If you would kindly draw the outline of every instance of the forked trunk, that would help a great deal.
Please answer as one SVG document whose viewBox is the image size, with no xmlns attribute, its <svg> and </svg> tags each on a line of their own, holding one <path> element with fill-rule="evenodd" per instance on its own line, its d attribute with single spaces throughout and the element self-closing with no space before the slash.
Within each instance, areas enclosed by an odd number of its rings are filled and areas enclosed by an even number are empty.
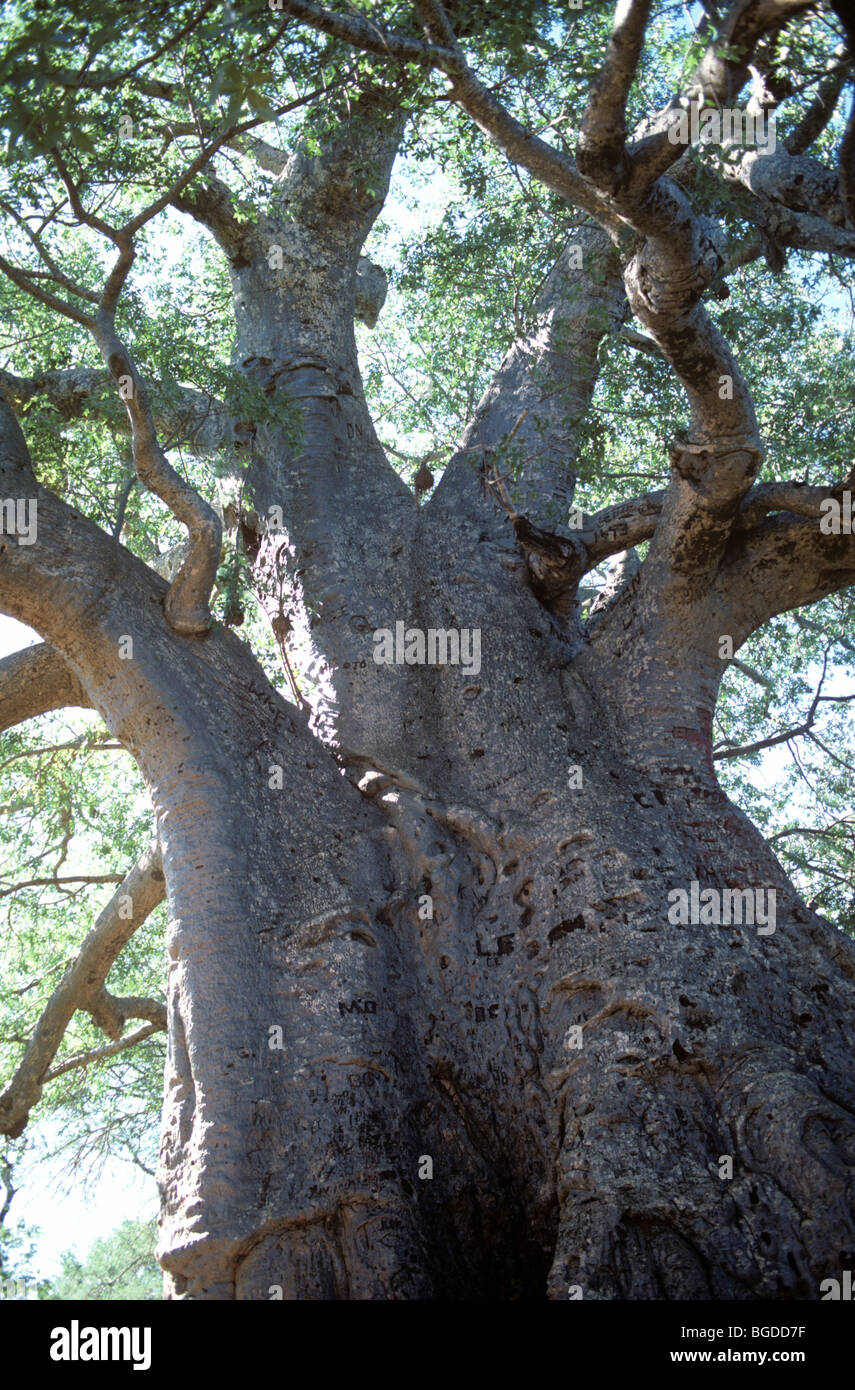
<svg viewBox="0 0 855 1390">
<path fill-rule="evenodd" d="M 204 917 L 173 933 L 172 1034 L 166 1097 L 163 1258 L 175 1296 L 224 1298 L 809 1298 L 855 1254 L 850 1182 L 855 1094 L 843 1020 L 855 1001 L 852 945 L 804 906 L 757 832 L 723 794 L 713 777 L 709 734 L 717 677 L 708 657 L 680 668 L 654 643 L 640 672 L 623 649 L 635 599 L 626 592 L 575 657 L 535 599 L 524 600 L 489 542 L 462 555 L 460 534 L 420 513 L 423 540 L 398 559 L 405 607 L 388 609 L 386 627 L 481 629 L 481 667 L 375 663 L 372 631 L 356 633 L 382 719 L 372 721 L 355 749 L 358 722 L 340 699 L 350 746 L 339 758 L 348 772 L 303 809 L 304 843 L 277 827 L 277 806 L 306 795 L 299 780 L 268 790 L 265 752 L 235 768 L 246 906 L 215 940 Z M 683 888 L 691 916 L 706 889 L 735 889 L 733 921 L 682 921 L 669 892 Z M 245 712 L 246 746 L 273 746 L 259 709 Z M 215 902 L 231 885 L 215 860 L 208 879 Z"/>
</svg>

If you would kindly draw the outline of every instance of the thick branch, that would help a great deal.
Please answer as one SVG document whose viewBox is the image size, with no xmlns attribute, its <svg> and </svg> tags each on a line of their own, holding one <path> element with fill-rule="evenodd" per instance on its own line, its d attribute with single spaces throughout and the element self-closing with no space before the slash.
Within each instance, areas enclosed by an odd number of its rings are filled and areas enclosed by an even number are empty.
<svg viewBox="0 0 855 1390">
<path fill-rule="evenodd" d="M 162 197 L 119 229 L 85 209 L 80 192 L 60 151 L 54 148 L 50 155 L 65 187 L 71 207 L 79 222 L 99 233 L 118 247 L 118 255 L 107 277 L 96 314 L 84 315 L 41 289 L 20 272 L 0 259 L 0 269 L 5 270 L 13 281 L 60 312 L 88 327 L 117 385 L 130 425 L 135 470 L 142 483 L 162 499 L 189 532 L 190 550 L 169 591 L 164 608 L 168 623 L 184 636 L 201 636 L 211 627 L 212 617 L 207 605 L 215 580 L 220 556 L 222 529 L 218 515 L 170 465 L 161 445 L 145 386 L 115 328 L 116 305 L 135 258 L 134 233 L 175 197 L 226 138 L 226 134 L 209 144 Z"/>
<path fill-rule="evenodd" d="M 833 486 L 811 486 L 799 481 L 783 481 L 760 484 L 753 488 L 743 500 L 739 516 L 739 525 L 752 525 L 771 512 L 780 511 L 808 517 L 820 517 L 827 508 L 823 506 L 831 499 L 841 502 L 843 491 L 855 487 L 855 466 L 845 478 Z"/>
<path fill-rule="evenodd" d="M 603 67 L 591 93 L 579 138 L 578 159 L 580 173 L 601 188 L 609 188 L 613 182 L 619 182 L 625 170 L 621 167 L 625 151 L 626 130 L 625 107 L 641 54 L 650 8 L 650 0 L 622 0 L 617 9 Z"/>
<path fill-rule="evenodd" d="M 629 150 L 632 187 L 636 192 L 666 172 L 683 155 L 684 145 L 671 137 L 676 124 L 685 119 L 687 107 L 693 104 L 697 107 L 732 108 L 739 92 L 747 79 L 752 56 L 759 39 L 780 29 L 794 16 L 812 6 L 811 0 L 737 0 L 729 8 L 714 38 L 705 51 L 686 84 L 687 96 L 675 100 L 647 122 L 641 138 Z"/>
<path fill-rule="evenodd" d="M 677 439 L 671 454 L 673 481 L 664 515 L 645 568 L 644 582 L 666 595 L 676 573 L 695 586 L 702 577 L 713 578 L 741 501 L 755 476 L 762 457 L 757 423 L 748 388 L 727 346 L 700 301 L 704 291 L 721 269 L 723 260 L 713 229 L 694 216 L 683 191 L 660 175 L 674 158 L 662 149 L 664 126 L 657 137 L 642 142 L 631 155 L 632 173 L 608 185 L 613 204 L 645 240 L 626 270 L 627 293 L 636 315 L 677 372 L 689 397 L 693 413 L 688 434 Z M 805 208 L 824 210 L 827 221 L 800 229 L 815 241 L 849 242 L 849 234 L 831 224 L 843 222 L 835 178 L 813 159 L 781 152 L 763 157 L 749 151 L 727 172 L 760 198 L 765 235 L 779 215 L 772 202 L 785 204 L 786 233 L 798 241 L 795 219 L 805 217 Z M 751 47 L 762 34 L 776 29 L 804 5 L 771 2 L 762 6 L 733 5 L 724 26 L 724 36 L 739 59 L 718 60 L 714 45 L 699 67 L 698 94 L 716 99 L 735 94 L 746 75 Z M 612 142 L 612 165 L 617 168 L 617 144 Z M 622 88 L 615 80 L 612 107 Z"/>
<path fill-rule="evenodd" d="M 842 256 L 848 259 L 855 258 L 855 230 L 831 224 L 825 219 L 806 212 L 797 212 L 774 203 L 770 203 L 762 209 L 762 218 L 758 218 L 767 236 L 780 246 L 812 252 L 823 252 Z"/>
<path fill-rule="evenodd" d="M 635 314 L 675 370 L 690 400 L 691 418 L 688 433 L 678 436 L 671 450 L 672 483 L 663 517 L 644 569 L 643 582 L 652 585 L 661 600 L 675 583 L 694 583 L 713 577 L 740 502 L 763 461 L 759 433 L 750 391 L 726 342 L 700 299 L 723 265 L 716 227 L 695 216 L 683 191 L 672 181 L 660 178 L 640 195 L 628 190 L 616 193 L 613 200 L 644 240 L 624 272 L 627 295 Z"/>
<path fill-rule="evenodd" d="M 662 492 L 651 492 L 643 496 L 610 506 L 591 516 L 579 516 L 580 526 L 568 537 L 546 532 L 514 511 L 505 495 L 502 499 L 510 515 L 514 532 L 526 558 L 533 590 L 541 601 L 555 613 L 566 618 L 571 604 L 579 600 L 578 587 L 584 575 L 610 556 L 632 551 L 633 546 L 654 536 L 666 494 Z"/>
<path fill-rule="evenodd" d="M 457 54 L 445 47 L 408 38 L 391 32 L 375 23 L 352 14 L 335 12 L 305 0 L 282 0 L 281 10 L 305 22 L 313 28 L 363 51 L 385 58 L 392 58 L 401 62 L 422 64 L 446 70 L 446 64 L 456 64 Z"/>
<path fill-rule="evenodd" d="M 678 439 L 671 453 L 673 479 L 666 508 L 645 568 L 645 577 L 662 595 L 676 573 L 694 582 L 714 574 L 741 498 L 750 486 L 762 459 L 758 428 L 750 392 L 728 346 L 700 300 L 724 264 L 718 229 L 705 218 L 697 217 L 679 184 L 660 175 L 676 157 L 673 147 L 666 160 L 659 158 L 662 134 L 647 139 L 626 154 L 621 123 L 609 137 L 603 121 L 603 111 L 614 121 L 625 100 L 640 50 L 646 16 L 644 4 L 620 9 L 626 40 L 623 54 L 614 45 L 585 117 L 591 143 L 588 173 L 612 205 L 641 241 L 624 274 L 628 299 L 637 318 L 680 378 L 691 404 L 689 433 Z M 750 17 L 742 5 L 733 7 L 725 27 L 731 43 L 738 34 L 748 46 L 768 27 L 775 27 L 787 5 L 776 5 L 754 6 Z M 718 57 L 714 46 L 701 65 L 702 85 L 723 92 L 744 79 L 747 57 L 741 53 L 736 67 Z"/>
<path fill-rule="evenodd" d="M 91 702 L 81 684 L 59 653 L 47 644 L 42 643 L 15 653 L 0 661 L 0 731 L 52 710 L 69 706 L 90 707 Z"/>
<path fill-rule="evenodd" d="M 108 372 L 99 368 L 76 367 L 67 369 L 46 371 L 31 377 L 21 377 L 0 369 L 0 389 L 20 419 L 34 399 L 43 398 L 51 404 L 66 422 L 104 414 L 121 431 L 130 433 L 130 423 L 125 412 L 114 414 L 115 391 Z M 148 383 L 152 398 L 152 411 L 155 427 L 168 449 L 179 443 L 189 452 L 201 456 L 225 449 L 234 443 L 234 421 L 220 401 L 192 388 L 171 383 Z"/>
<path fill-rule="evenodd" d="M 855 583 L 855 534 L 824 534 L 817 519 L 776 512 L 748 531 L 736 531 L 714 586 L 732 615 L 732 627 L 740 642 L 774 616 L 815 602 Z"/>
<path fill-rule="evenodd" d="M 417 42 L 381 29 L 373 23 L 327 10 L 304 0 L 282 0 L 285 11 L 361 50 L 399 62 L 417 62 L 442 71 L 451 81 L 451 96 L 513 163 L 519 165 L 569 202 L 595 215 L 617 235 L 620 229 L 605 200 L 597 195 L 579 174 L 574 160 L 535 135 L 512 115 L 474 74 L 459 48 Z M 423 6 L 421 12 L 429 23 L 434 22 L 439 6 Z"/>
<path fill-rule="evenodd" d="M 605 334 L 616 330 L 627 310 L 619 261 L 606 233 L 593 223 L 580 227 L 558 258 L 539 291 L 522 333 L 509 350 L 464 432 L 461 444 L 429 506 L 459 506 L 461 488 L 473 493 L 479 467 L 514 475 L 507 485 L 513 509 L 535 525 L 555 534 L 566 534 L 575 481 L 574 465 L 580 442 L 580 428 L 590 406 L 600 367 L 598 348 Z"/>
<path fill-rule="evenodd" d="M 157 1000 L 141 996 L 115 996 L 103 987 L 91 995 L 84 1007 L 98 1027 L 108 1036 L 115 1040 L 120 1037 L 126 1021 L 131 1018 L 146 1020 L 155 1027 L 165 1031 L 167 1026 L 167 1013 L 165 1004 Z"/>
<path fill-rule="evenodd" d="M 635 546 L 652 537 L 655 533 L 667 495 L 665 490 L 658 490 L 605 508 L 591 517 L 590 528 L 593 537 L 587 544 L 586 570 L 593 568 L 609 556 Z"/>
<path fill-rule="evenodd" d="M 93 320 L 91 315 L 40 286 L 25 272 L 8 261 L 0 254 L 0 270 L 19 288 L 55 312 L 91 330 Z"/>
<path fill-rule="evenodd" d="M 774 153 L 745 150 L 736 158 L 730 157 L 720 163 L 720 172 L 726 181 L 739 183 L 760 199 L 778 203 L 796 212 L 804 212 L 838 226 L 843 224 L 845 215 L 840 196 L 838 176 L 818 160 L 807 154 L 792 155 L 780 147 Z"/>
<path fill-rule="evenodd" d="M 27 218 L 23 216 L 10 204 L 4 200 L 0 202 L 0 209 L 11 216 L 24 233 L 36 251 L 41 261 L 47 268 L 46 277 L 75 295 L 93 304 L 97 304 L 98 298 L 94 291 L 80 285 L 65 274 L 50 253 L 39 234 L 33 231 Z M 34 277 L 40 272 L 22 270 L 20 273 Z"/>
<path fill-rule="evenodd" d="M 172 196 L 172 204 L 178 210 L 186 213 L 210 230 L 233 264 L 247 261 L 251 258 L 253 238 L 252 226 L 241 221 L 235 212 L 231 192 L 227 185 L 208 170 L 205 175 L 205 183 L 192 189 L 183 189 Z"/>
</svg>

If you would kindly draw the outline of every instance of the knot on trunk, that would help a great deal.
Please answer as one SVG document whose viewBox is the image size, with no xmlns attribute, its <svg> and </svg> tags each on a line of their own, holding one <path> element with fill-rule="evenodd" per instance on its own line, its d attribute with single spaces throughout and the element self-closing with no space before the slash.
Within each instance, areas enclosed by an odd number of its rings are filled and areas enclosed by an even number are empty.
<svg viewBox="0 0 855 1390">
<path fill-rule="evenodd" d="M 511 524 L 525 556 L 532 588 L 537 598 L 548 606 L 561 596 L 575 589 L 584 570 L 587 552 L 582 539 L 562 537 L 542 530 L 522 515 L 515 515 Z"/>
<path fill-rule="evenodd" d="M 695 254 L 688 258 L 676 255 L 667 243 L 647 241 L 629 264 L 626 274 L 626 284 L 632 306 L 636 310 L 636 299 L 649 314 L 670 316 L 691 310 L 721 270 L 724 262 L 708 219 L 699 219 L 695 243 Z"/>
<path fill-rule="evenodd" d="M 714 442 L 697 442 L 678 436 L 671 445 L 669 459 L 672 470 L 686 482 L 711 505 L 729 503 L 744 493 L 756 476 L 763 460 L 763 451 L 757 441 L 744 439 L 720 439 Z"/>
<path fill-rule="evenodd" d="M 388 290 L 388 279 L 383 268 L 364 256 L 360 256 L 357 266 L 354 309 L 355 317 L 369 328 L 374 327 L 385 302 Z"/>
</svg>

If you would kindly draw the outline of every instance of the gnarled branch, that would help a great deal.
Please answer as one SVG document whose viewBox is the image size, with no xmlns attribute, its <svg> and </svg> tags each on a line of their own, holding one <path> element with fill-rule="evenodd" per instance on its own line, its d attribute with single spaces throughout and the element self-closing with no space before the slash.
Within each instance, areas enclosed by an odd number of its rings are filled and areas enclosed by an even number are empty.
<svg viewBox="0 0 855 1390">
<path fill-rule="evenodd" d="M 855 487 L 855 467 L 843 480 L 831 486 L 812 486 L 799 481 L 779 481 L 759 484 L 752 489 L 743 500 L 739 515 L 739 526 L 752 525 L 771 512 L 781 511 L 807 517 L 820 517 L 823 513 L 823 505 L 831 499 L 840 501 L 845 490 Z"/>
<path fill-rule="evenodd" d="M 202 456 L 227 448 L 234 442 L 234 421 L 222 402 L 196 389 L 171 383 L 164 387 L 158 383 L 151 383 L 152 412 L 156 430 L 167 442 L 165 447 L 171 447 L 174 440 L 191 453 Z M 86 418 L 114 400 L 115 394 L 108 371 L 96 368 L 75 367 L 42 372 L 30 377 L 22 377 L 0 369 L 0 388 L 20 419 L 33 400 L 42 398 L 55 408 L 64 421 Z M 130 422 L 120 416 L 118 426 L 130 432 Z"/>
<path fill-rule="evenodd" d="M 775 512 L 749 530 L 736 530 L 714 586 L 732 614 L 731 625 L 740 642 L 774 616 L 815 602 L 855 583 L 855 534 L 824 534 L 815 516 L 797 516 L 791 512 Z"/>
</svg>

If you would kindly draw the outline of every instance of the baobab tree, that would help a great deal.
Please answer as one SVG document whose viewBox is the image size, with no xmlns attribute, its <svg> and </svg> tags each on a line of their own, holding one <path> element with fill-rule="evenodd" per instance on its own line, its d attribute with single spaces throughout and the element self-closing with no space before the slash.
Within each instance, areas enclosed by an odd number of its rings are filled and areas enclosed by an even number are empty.
<svg viewBox="0 0 855 1390">
<path fill-rule="evenodd" d="M 698 7 L 694 29 L 676 5 L 439 4 L 170 3 L 130 20 L 99 0 L 12 9 L 0 78 L 9 144 L 2 208 L 7 302 L 39 317 L 38 365 L 2 372 L 0 606 L 44 639 L 0 665 L 3 727 L 64 706 L 91 707 L 142 771 L 158 834 L 114 893 L 49 999 L 0 1099 L 0 1130 L 22 1134 L 74 1011 L 86 1011 L 118 1047 L 166 1029 L 159 1257 L 173 1299 L 812 1298 L 855 1259 L 852 1019 L 855 959 L 851 940 L 806 902 L 759 831 L 721 788 L 714 769 L 713 722 L 721 681 L 751 634 L 855 584 L 855 540 L 844 521 L 853 483 L 832 418 L 822 423 L 823 460 L 805 478 L 805 436 L 768 459 L 747 365 L 727 340 L 724 305 L 746 266 L 773 283 L 791 257 L 845 281 L 855 249 L 853 135 L 844 129 L 849 55 L 835 14 L 799 0 Z M 426 130 L 513 169 L 562 242 L 450 458 L 422 458 L 413 489 L 380 441 L 360 374 L 355 323 L 378 323 L 387 271 L 365 254 L 402 146 Z M 603 361 L 620 342 L 627 386 L 651 364 L 672 418 L 662 487 L 647 489 L 641 468 L 593 510 L 578 482 Z M 209 238 L 197 291 L 218 310 L 221 277 L 230 279 L 232 345 L 219 393 L 187 354 L 158 375 L 152 304 L 160 272 L 148 251 L 179 215 Z M 110 525 L 54 462 L 50 428 L 85 444 L 106 423 L 127 466 Z M 107 972 L 165 894 L 169 911 L 167 1000 L 110 993 Z M 167 565 L 123 528 L 129 504 L 183 528 Z M 265 615 L 283 663 L 279 685 L 238 632 L 250 610 Z M 223 556 L 244 555 L 246 583 L 211 602 Z M 610 560 L 607 581 L 592 604 L 586 577 Z M 224 506 L 212 472 L 235 485 Z"/>
</svg>

